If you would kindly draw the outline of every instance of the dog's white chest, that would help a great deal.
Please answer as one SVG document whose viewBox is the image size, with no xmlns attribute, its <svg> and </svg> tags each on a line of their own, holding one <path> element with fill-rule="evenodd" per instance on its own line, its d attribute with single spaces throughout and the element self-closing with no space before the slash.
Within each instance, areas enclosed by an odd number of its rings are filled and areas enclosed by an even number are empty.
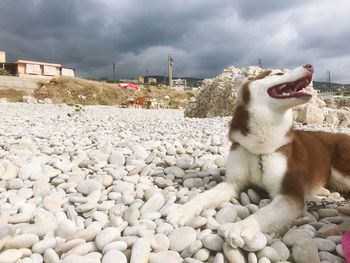
<svg viewBox="0 0 350 263">
<path fill-rule="evenodd" d="M 261 155 L 250 155 L 250 161 L 249 182 L 265 189 L 269 192 L 270 196 L 273 197 L 280 192 L 281 188 L 282 181 L 287 170 L 287 160 L 285 156 L 281 153 L 275 152 L 276 153 Z"/>
</svg>

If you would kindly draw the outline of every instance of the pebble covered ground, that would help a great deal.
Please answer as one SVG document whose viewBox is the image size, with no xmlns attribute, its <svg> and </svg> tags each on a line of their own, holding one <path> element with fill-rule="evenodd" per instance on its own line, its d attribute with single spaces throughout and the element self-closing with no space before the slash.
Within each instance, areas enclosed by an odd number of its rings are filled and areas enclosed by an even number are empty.
<svg viewBox="0 0 350 263">
<path fill-rule="evenodd" d="M 80 112 L 73 107 L 65 105 L 12 103 L 2 102 L 0 109 L 0 262 L 40 263 L 72 262 L 97 263 L 127 262 L 138 263 L 149 262 L 153 263 L 240 262 L 258 263 L 279 262 L 345 262 L 340 241 L 342 233 L 350 227 L 350 208 L 345 202 L 331 205 L 331 202 L 345 200 L 337 193 L 332 193 L 326 197 L 317 197 L 313 201 L 326 207 L 314 207 L 297 220 L 287 232 L 277 237 L 261 233 L 254 242 L 241 250 L 233 249 L 225 242 L 218 229 L 222 224 L 237 222 L 270 202 L 251 189 L 241 193 L 240 199 L 225 203 L 216 209 L 208 209 L 189 221 L 184 227 L 174 227 L 166 221 L 167 214 L 179 204 L 184 203 L 197 194 L 213 187 L 222 180 L 225 173 L 225 160 L 229 147 L 227 136 L 229 118 L 185 119 L 181 110 L 158 110 L 124 109 L 100 106 L 87 106 Z"/>
</svg>

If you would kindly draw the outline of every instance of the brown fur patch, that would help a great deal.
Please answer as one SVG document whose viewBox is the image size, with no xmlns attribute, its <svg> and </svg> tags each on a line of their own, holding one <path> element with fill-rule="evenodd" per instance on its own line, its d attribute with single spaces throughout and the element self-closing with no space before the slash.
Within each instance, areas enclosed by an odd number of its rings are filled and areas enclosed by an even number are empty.
<svg viewBox="0 0 350 263">
<path fill-rule="evenodd" d="M 284 194 L 293 196 L 301 201 L 303 201 L 306 194 L 308 194 L 319 186 L 325 186 L 331 175 L 331 167 L 335 168 L 344 175 L 350 177 L 350 158 L 349 154 L 350 150 L 350 136 L 342 134 L 335 134 L 322 132 L 300 131 L 293 131 L 293 141 L 289 144 L 282 147 L 278 150 L 286 156 L 288 160 L 288 166 L 287 171 L 282 183 L 282 193 Z M 349 188 L 345 194 L 349 193 L 350 189 Z"/>
<path fill-rule="evenodd" d="M 238 143 L 234 142 L 232 142 L 230 149 L 231 151 L 236 149 L 239 145 Z"/>
<path fill-rule="evenodd" d="M 248 80 L 252 81 L 261 79 L 265 78 L 265 77 L 270 75 L 272 71 L 271 70 L 267 70 L 260 73 L 260 74 Z"/>
<path fill-rule="evenodd" d="M 242 134 L 246 136 L 249 132 L 249 112 L 245 106 L 246 105 L 240 104 L 238 105 L 237 105 L 231 122 L 230 129 L 229 133 L 231 134 L 234 131 L 239 130 Z"/>
</svg>

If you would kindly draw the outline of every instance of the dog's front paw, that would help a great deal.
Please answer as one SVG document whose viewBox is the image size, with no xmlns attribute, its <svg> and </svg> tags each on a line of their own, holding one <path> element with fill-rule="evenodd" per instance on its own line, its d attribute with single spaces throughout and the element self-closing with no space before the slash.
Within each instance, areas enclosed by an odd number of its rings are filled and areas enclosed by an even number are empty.
<svg viewBox="0 0 350 263">
<path fill-rule="evenodd" d="M 197 204 L 189 202 L 177 208 L 169 213 L 167 217 L 167 221 L 173 225 L 178 225 L 182 226 L 190 219 L 201 212 L 202 208 L 199 204 Z"/>
<path fill-rule="evenodd" d="M 231 224 L 230 223 L 227 227 L 223 226 L 221 230 L 227 242 L 234 248 L 241 248 L 246 245 L 248 245 L 253 242 L 254 238 L 259 231 L 260 230 L 253 226 L 254 225 L 246 224 L 244 220 L 237 223 Z"/>
</svg>

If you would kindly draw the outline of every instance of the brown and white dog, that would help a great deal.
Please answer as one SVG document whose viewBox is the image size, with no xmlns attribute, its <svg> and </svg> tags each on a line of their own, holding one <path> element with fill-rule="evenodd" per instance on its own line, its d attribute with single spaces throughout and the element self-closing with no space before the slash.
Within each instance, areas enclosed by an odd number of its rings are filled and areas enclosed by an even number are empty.
<svg viewBox="0 0 350 263">
<path fill-rule="evenodd" d="M 350 136 L 342 134 L 293 130 L 293 124 L 292 107 L 305 103 L 312 97 L 312 93 L 306 89 L 311 82 L 314 71 L 313 67 L 309 64 L 297 68 L 286 73 L 281 72 L 276 74 L 270 71 L 263 72 L 259 77 L 244 80 L 238 93 L 239 99 L 231 124 L 229 135 L 232 145 L 227 161 L 226 176 L 225 182 L 219 184 L 213 188 L 198 195 L 182 206 L 169 213 L 167 220 L 173 224 L 183 225 L 192 217 L 199 214 L 204 208 L 216 207 L 232 198 L 238 198 L 241 190 L 250 185 L 255 185 L 266 190 L 272 199 L 271 203 L 239 222 L 233 224 L 224 231 L 225 240 L 234 247 L 242 247 L 252 239 L 257 232 L 277 232 L 290 225 L 295 219 L 303 214 L 305 205 L 305 199 L 319 192 L 325 186 L 330 187 L 342 192 L 350 193 Z"/>
</svg>

